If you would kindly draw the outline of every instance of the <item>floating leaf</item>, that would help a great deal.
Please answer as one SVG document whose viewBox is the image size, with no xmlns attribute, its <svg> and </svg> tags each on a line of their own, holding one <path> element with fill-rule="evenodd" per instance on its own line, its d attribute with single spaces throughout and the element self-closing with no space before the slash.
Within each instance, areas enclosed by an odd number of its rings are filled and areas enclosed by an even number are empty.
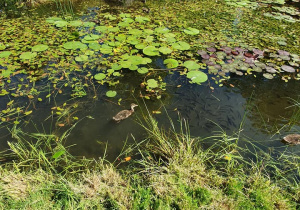
<svg viewBox="0 0 300 210">
<path fill-rule="evenodd" d="M 82 43 L 78 41 L 70 41 L 72 42 L 67 42 L 63 44 L 63 46 L 65 49 L 76 50 L 74 49 L 79 49 L 83 50 L 87 48 L 87 45 Z"/>
<path fill-rule="evenodd" d="M 68 22 L 63 20 L 59 20 L 61 21 L 55 21 L 54 23 L 56 27 L 64 27 L 68 25 Z"/>
<path fill-rule="evenodd" d="M 150 19 L 149 18 L 140 16 L 136 16 L 135 21 L 136 21 L 140 23 L 144 23 L 150 21 Z"/>
<path fill-rule="evenodd" d="M 93 22 L 84 22 L 83 25 L 85 27 L 92 27 L 96 24 Z"/>
<path fill-rule="evenodd" d="M 186 50 L 190 49 L 190 45 L 188 43 L 181 41 L 175 43 L 173 43 L 172 46 L 174 49 L 181 50 Z"/>
<path fill-rule="evenodd" d="M 75 60 L 79 62 L 87 61 L 88 60 L 88 56 L 86 55 L 80 55 L 76 57 L 75 56 Z"/>
<path fill-rule="evenodd" d="M 76 21 L 70 21 L 69 24 L 70 26 L 77 27 L 82 25 L 83 23 L 83 22 L 79 20 L 74 20 Z"/>
<path fill-rule="evenodd" d="M 25 52 L 21 54 L 20 57 L 20 58 L 24 60 L 28 60 L 32 59 L 37 56 L 37 53 L 33 52 Z"/>
<path fill-rule="evenodd" d="M 12 53 L 11 51 L 2 51 L 4 52 L 0 52 L 0 58 L 5 58 L 9 57 Z"/>
<path fill-rule="evenodd" d="M 281 69 L 287 72 L 294 73 L 295 71 L 296 70 L 292 67 L 287 65 L 283 65 L 282 67 L 281 65 Z"/>
<path fill-rule="evenodd" d="M 264 73 L 263 76 L 268 79 L 273 79 L 274 77 L 272 74 L 268 73 Z"/>
<path fill-rule="evenodd" d="M 89 48 L 96 51 L 100 50 L 101 46 L 99 43 L 94 42 L 89 44 Z"/>
<path fill-rule="evenodd" d="M 158 56 L 159 54 L 159 50 L 154 46 L 149 46 L 145 48 L 144 47 L 143 52 L 144 54 L 150 56 Z"/>
<path fill-rule="evenodd" d="M 106 96 L 109 97 L 114 97 L 118 94 L 117 93 L 116 91 L 112 91 L 110 90 L 106 92 Z"/>
<path fill-rule="evenodd" d="M 193 35 L 199 34 L 200 31 L 197 29 L 189 27 L 190 28 L 185 29 L 184 31 L 186 34 Z"/>
<path fill-rule="evenodd" d="M 161 47 L 158 49 L 160 52 L 164 54 L 168 54 L 172 53 L 172 49 L 171 49 L 167 47 L 163 46 L 164 47 Z"/>
<path fill-rule="evenodd" d="M 173 59 L 166 59 L 165 61 L 164 59 L 164 64 L 166 64 L 167 68 L 174 68 L 178 67 L 179 64 L 177 60 Z"/>
<path fill-rule="evenodd" d="M 57 21 L 62 21 L 62 18 L 58 17 L 50 17 L 46 19 L 46 22 L 51 23 L 53 23 Z"/>
<path fill-rule="evenodd" d="M 139 69 L 138 67 L 137 72 L 141 74 L 145 74 L 148 73 L 149 69 L 148 71 L 148 68 L 144 67 L 140 68 Z"/>
<path fill-rule="evenodd" d="M 162 33 L 162 34 L 170 32 L 169 31 L 169 29 L 165 27 L 157 27 L 159 28 L 155 28 L 155 32 L 158 33 Z"/>
<path fill-rule="evenodd" d="M 47 45 L 39 44 L 41 45 L 34 45 L 36 46 L 32 47 L 32 51 L 37 52 L 41 52 L 46 50 L 50 47 Z"/>
<path fill-rule="evenodd" d="M 187 76 L 190 80 L 191 78 L 192 83 L 195 83 L 200 84 L 208 80 L 208 78 L 206 74 L 200 71 L 189 71 L 187 74 Z"/>
<path fill-rule="evenodd" d="M 190 70 L 195 70 L 200 68 L 200 65 L 198 64 L 194 61 L 188 60 L 190 61 L 185 61 L 183 65 Z"/>
<path fill-rule="evenodd" d="M 95 75 L 94 74 L 94 78 L 97 80 L 104 80 L 102 79 L 106 78 L 106 74 L 102 73 L 99 73 Z"/>
<path fill-rule="evenodd" d="M 157 88 L 158 86 L 158 82 L 154 79 L 149 79 L 148 81 L 147 79 L 147 84 L 149 88 L 154 89 L 152 88 Z"/>
<path fill-rule="evenodd" d="M 88 34 L 90 35 L 86 35 L 83 39 L 87 41 L 92 41 L 96 40 L 100 38 L 100 36 L 95 34 Z"/>
</svg>

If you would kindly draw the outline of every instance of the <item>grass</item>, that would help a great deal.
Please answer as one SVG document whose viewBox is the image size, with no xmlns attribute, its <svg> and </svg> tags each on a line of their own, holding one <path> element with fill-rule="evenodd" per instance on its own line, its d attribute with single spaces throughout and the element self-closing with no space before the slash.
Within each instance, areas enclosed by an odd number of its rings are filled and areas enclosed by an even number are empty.
<svg viewBox="0 0 300 210">
<path fill-rule="evenodd" d="M 239 135 L 228 136 L 223 131 L 211 137 L 217 143 L 204 151 L 200 143 L 206 139 L 192 138 L 189 134 L 188 123 L 182 120 L 179 131 L 176 131 L 173 122 L 168 130 L 159 128 L 157 122 L 151 117 L 147 117 L 142 125 L 150 136 L 135 149 L 141 158 L 131 160 L 121 167 L 107 162 L 103 159 L 97 160 L 87 160 L 71 156 L 63 146 L 62 141 L 50 135 L 29 135 L 14 131 L 16 142 L 9 144 L 11 152 L 9 157 L 14 160 L 4 163 L 0 169 L 0 207 L 12 209 L 18 208 L 27 209 L 62 209 L 90 208 L 127 209 L 240 209 L 297 209 L 300 205 L 300 187 L 299 183 L 300 171 L 299 157 L 283 154 L 277 159 L 269 154 L 258 151 L 252 161 L 242 156 L 245 150 L 238 147 Z M 57 151 L 66 151 L 61 154 Z"/>
</svg>

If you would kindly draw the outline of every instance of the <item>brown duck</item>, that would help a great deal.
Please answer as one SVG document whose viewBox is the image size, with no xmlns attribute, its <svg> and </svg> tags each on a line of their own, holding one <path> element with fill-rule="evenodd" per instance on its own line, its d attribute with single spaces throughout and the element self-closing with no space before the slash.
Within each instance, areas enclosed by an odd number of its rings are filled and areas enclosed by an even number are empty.
<svg viewBox="0 0 300 210">
<path fill-rule="evenodd" d="M 288 135 L 284 137 L 283 137 L 282 141 L 289 144 L 294 145 L 300 144 L 300 134 L 290 134 Z"/>
<path fill-rule="evenodd" d="M 114 121 L 119 122 L 122 120 L 126 119 L 127 118 L 133 114 L 134 112 L 134 107 L 139 106 L 133 103 L 131 105 L 131 109 L 129 110 L 123 110 L 116 114 L 113 118 Z"/>
</svg>

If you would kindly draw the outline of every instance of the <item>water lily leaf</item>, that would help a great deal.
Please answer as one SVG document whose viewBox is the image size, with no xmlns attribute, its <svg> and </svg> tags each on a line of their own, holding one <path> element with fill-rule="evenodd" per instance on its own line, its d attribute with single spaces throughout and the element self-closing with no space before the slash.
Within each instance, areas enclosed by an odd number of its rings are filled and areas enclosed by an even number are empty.
<svg viewBox="0 0 300 210">
<path fill-rule="evenodd" d="M 5 58 L 9 57 L 12 53 L 11 51 L 2 51 L 4 52 L 0 52 L 0 58 Z"/>
<path fill-rule="evenodd" d="M 177 60 L 173 59 L 166 59 L 165 61 L 164 59 L 164 64 L 166 64 L 167 68 L 174 68 L 178 67 L 179 64 Z"/>
<path fill-rule="evenodd" d="M 126 27 L 130 26 L 130 23 L 128 22 L 120 22 L 119 21 L 118 26 L 122 27 Z"/>
<path fill-rule="evenodd" d="M 186 42 L 180 41 L 179 42 L 173 43 L 172 46 L 174 49 L 181 50 L 186 50 L 190 49 L 190 45 Z"/>
<path fill-rule="evenodd" d="M 100 38 L 100 36 L 95 34 L 88 34 L 90 35 L 86 35 L 83 39 L 87 41 L 92 41 L 96 40 Z"/>
<path fill-rule="evenodd" d="M 87 48 L 87 45 L 82 43 L 83 42 L 75 41 L 69 41 L 71 42 L 67 42 L 63 44 L 63 46 L 65 49 L 76 50 L 74 49 L 79 49 L 83 50 Z"/>
<path fill-rule="evenodd" d="M 50 47 L 47 45 L 39 44 L 41 45 L 34 45 L 36 46 L 32 47 L 32 51 L 37 52 L 41 52 L 46 50 Z"/>
<path fill-rule="evenodd" d="M 143 49 L 148 45 L 141 43 L 138 44 L 134 46 L 136 47 L 134 48 L 139 49 Z"/>
<path fill-rule="evenodd" d="M 128 17 L 129 18 L 123 18 L 123 20 L 122 21 L 126 23 L 131 23 L 135 21 L 133 19 Z"/>
<path fill-rule="evenodd" d="M 110 67 L 114 70 L 118 70 L 122 69 L 122 66 L 116 63 L 115 63 Z"/>
<path fill-rule="evenodd" d="M 20 58 L 24 60 L 28 60 L 32 59 L 37 56 L 37 53 L 33 52 L 25 52 L 21 54 L 20 57 Z"/>
<path fill-rule="evenodd" d="M 102 44 L 100 50 L 100 52 L 104 54 L 108 54 L 112 53 L 112 47 L 109 46 L 105 44 Z"/>
<path fill-rule="evenodd" d="M 172 53 L 172 49 L 171 49 L 167 47 L 163 46 L 164 47 L 160 47 L 159 50 L 161 53 L 166 54 L 171 54 Z"/>
<path fill-rule="evenodd" d="M 147 83 L 148 87 L 154 89 L 152 88 L 157 88 L 158 86 L 158 82 L 154 79 L 151 79 L 147 80 Z"/>
<path fill-rule="evenodd" d="M 106 78 L 106 74 L 102 73 L 99 73 L 95 75 L 94 74 L 94 78 L 97 80 L 104 80 L 102 79 Z"/>
<path fill-rule="evenodd" d="M 264 73 L 263 76 L 268 79 L 273 79 L 274 77 L 272 74 L 268 73 Z"/>
<path fill-rule="evenodd" d="M 106 92 L 106 96 L 109 97 L 114 97 L 118 94 L 116 93 L 118 92 L 110 90 Z"/>
<path fill-rule="evenodd" d="M 75 60 L 79 62 L 87 61 L 88 60 L 88 56 L 86 55 L 80 55 L 76 57 L 75 56 Z"/>
<path fill-rule="evenodd" d="M 140 68 L 139 69 L 138 67 L 137 72 L 141 74 L 145 74 L 148 73 L 149 69 L 148 71 L 148 68 L 144 67 Z"/>
<path fill-rule="evenodd" d="M 123 18 L 126 18 L 131 17 L 131 14 L 127 13 L 121 13 L 119 16 Z"/>
<path fill-rule="evenodd" d="M 296 70 L 292 67 L 287 65 L 283 65 L 282 67 L 281 65 L 281 69 L 287 72 L 294 73 L 295 71 Z"/>
<path fill-rule="evenodd" d="M 119 34 L 114 38 L 117 40 L 121 42 L 126 40 L 127 36 L 124 34 Z"/>
<path fill-rule="evenodd" d="M 55 26 L 61 28 L 59 27 L 64 27 L 68 25 L 68 22 L 63 20 L 59 20 L 61 21 L 56 21 L 54 22 Z"/>
<path fill-rule="evenodd" d="M 46 22 L 49 23 L 53 23 L 57 21 L 62 21 L 62 18 L 58 17 L 50 17 L 46 19 Z"/>
<path fill-rule="evenodd" d="M 133 45 L 136 45 L 140 43 L 140 42 L 137 37 L 132 35 L 133 36 L 128 36 L 127 38 L 127 42 Z"/>
<path fill-rule="evenodd" d="M 143 32 L 141 30 L 137 29 L 130 29 L 128 32 L 128 34 L 131 34 L 137 36 L 141 35 Z"/>
<path fill-rule="evenodd" d="M 200 84 L 208 80 L 208 76 L 204 73 L 200 71 L 190 71 L 187 73 L 187 77 L 192 80 L 190 81 L 193 83 L 195 83 Z"/>
<path fill-rule="evenodd" d="M 278 41 L 277 43 L 280 45 L 285 46 L 288 44 L 284 41 Z"/>
<path fill-rule="evenodd" d="M 141 62 L 141 64 L 145 64 L 144 65 L 152 62 L 152 59 L 145 57 L 147 58 L 143 58 Z"/>
<path fill-rule="evenodd" d="M 144 54 L 150 56 L 158 56 L 159 54 L 159 50 L 154 46 L 149 46 L 145 48 L 144 47 L 143 52 Z"/>
<path fill-rule="evenodd" d="M 6 47 L 4 44 L 0 43 L 0 50 L 4 50 Z"/>
<path fill-rule="evenodd" d="M 140 23 L 144 23 L 150 21 L 150 19 L 149 18 L 140 16 L 136 16 L 135 21 L 136 21 Z"/>
<path fill-rule="evenodd" d="M 96 23 L 92 22 L 84 22 L 83 25 L 85 27 L 91 27 L 95 26 Z"/>
<path fill-rule="evenodd" d="M 2 68 L 2 73 L 0 74 L 2 78 L 3 77 L 6 78 L 10 77 L 13 72 L 10 70 L 3 70 Z"/>
<path fill-rule="evenodd" d="M 123 61 L 122 60 L 121 65 L 123 68 L 128 68 L 132 65 L 131 61 Z"/>
<path fill-rule="evenodd" d="M 144 29 L 144 31 L 143 32 L 148 35 L 150 35 L 154 33 L 155 32 L 151 29 Z"/>
<path fill-rule="evenodd" d="M 99 43 L 90 43 L 89 46 L 89 48 L 96 51 L 100 50 L 101 46 Z"/>
<path fill-rule="evenodd" d="M 194 28 L 189 27 L 186 29 L 184 29 L 184 31 L 186 34 L 193 35 L 199 34 L 200 31 L 199 30 Z"/>
<path fill-rule="evenodd" d="M 106 26 L 99 26 L 95 27 L 95 30 L 102 33 L 107 33 L 108 31 L 108 27 Z"/>
<path fill-rule="evenodd" d="M 190 70 L 195 70 L 200 68 L 200 65 L 198 64 L 194 61 L 188 60 L 190 61 L 185 61 L 183 65 Z"/>
<path fill-rule="evenodd" d="M 74 20 L 76 21 L 70 21 L 68 25 L 75 27 L 81 26 L 83 23 L 83 22 L 79 20 Z"/>
<path fill-rule="evenodd" d="M 155 28 L 155 32 L 158 33 L 162 33 L 162 34 L 170 32 L 169 31 L 169 29 L 165 27 L 157 27 L 159 28 Z"/>
</svg>

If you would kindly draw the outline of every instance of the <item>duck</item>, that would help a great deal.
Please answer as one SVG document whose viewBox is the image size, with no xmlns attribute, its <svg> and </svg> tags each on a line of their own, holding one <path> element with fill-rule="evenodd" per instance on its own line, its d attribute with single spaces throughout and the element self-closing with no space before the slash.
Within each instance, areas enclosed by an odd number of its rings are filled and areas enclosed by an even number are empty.
<svg viewBox="0 0 300 210">
<path fill-rule="evenodd" d="M 126 119 L 134 113 L 134 107 L 136 107 L 139 105 L 132 103 L 131 106 L 132 107 L 128 110 L 123 110 L 116 114 L 113 118 L 113 120 L 119 123 L 122 120 Z"/>
<path fill-rule="evenodd" d="M 284 137 L 283 137 L 282 141 L 283 139 L 283 142 L 293 145 L 295 145 L 300 144 L 300 134 L 290 134 L 288 135 Z"/>
</svg>

